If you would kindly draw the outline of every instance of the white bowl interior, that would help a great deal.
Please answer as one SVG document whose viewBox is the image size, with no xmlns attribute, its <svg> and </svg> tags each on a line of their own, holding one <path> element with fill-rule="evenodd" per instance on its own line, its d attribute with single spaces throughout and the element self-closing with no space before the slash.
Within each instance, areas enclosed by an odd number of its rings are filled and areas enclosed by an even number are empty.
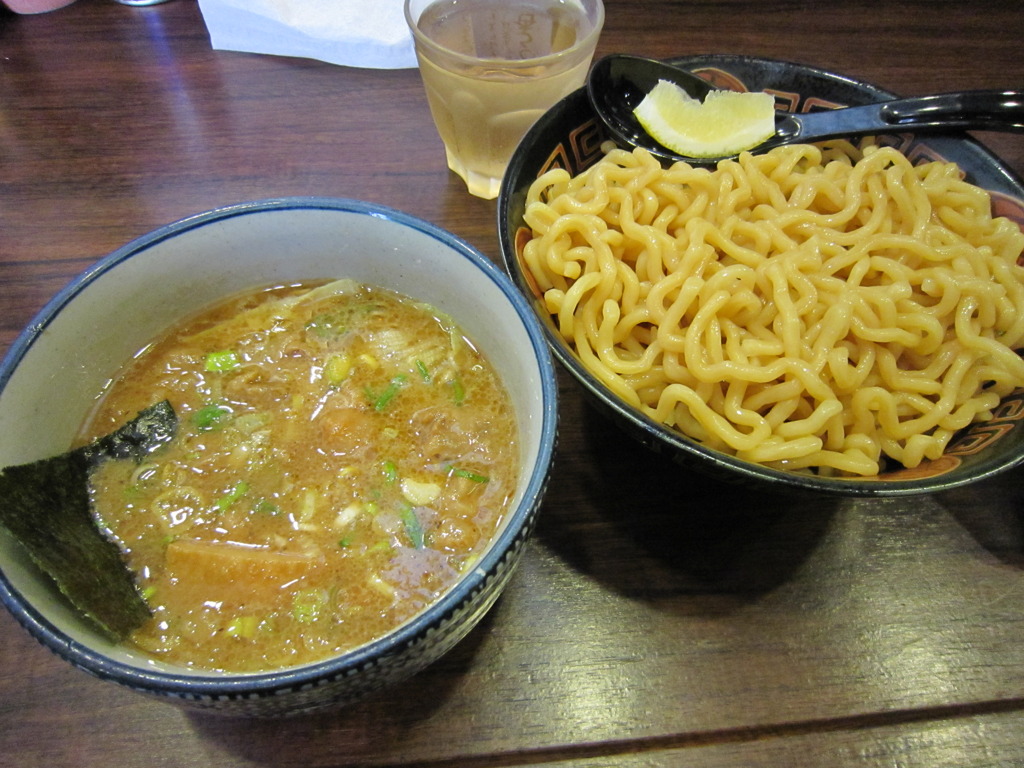
<svg viewBox="0 0 1024 768">
<path fill-rule="evenodd" d="M 432 304 L 451 315 L 478 345 L 505 383 L 517 411 L 521 451 L 518 505 L 543 446 L 544 382 L 537 349 L 526 327 L 504 289 L 466 254 L 466 245 L 453 246 L 448 235 L 398 213 L 374 209 L 252 204 L 190 218 L 129 244 L 95 266 L 52 301 L 14 348 L 8 361 L 9 378 L 0 395 L 0 466 L 23 463 L 66 451 L 99 392 L 130 356 L 169 326 L 227 295 L 260 285 L 345 277 L 391 289 Z M 132 666 L 189 674 L 186 670 L 161 665 L 108 642 L 64 603 L 5 531 L 0 531 L 0 567 L 8 580 L 49 621 L 79 643 Z"/>
</svg>

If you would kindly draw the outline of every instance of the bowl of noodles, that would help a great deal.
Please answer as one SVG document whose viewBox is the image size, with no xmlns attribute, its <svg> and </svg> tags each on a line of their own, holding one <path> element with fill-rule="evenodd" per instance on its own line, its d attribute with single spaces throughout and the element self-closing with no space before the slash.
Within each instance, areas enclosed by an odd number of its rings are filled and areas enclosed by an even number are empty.
<svg viewBox="0 0 1024 768">
<path fill-rule="evenodd" d="M 301 197 L 253 201 L 205 212 L 157 229 L 104 257 L 55 296 L 17 339 L 0 367 L 0 496 L 0 600 L 41 644 L 82 670 L 150 696 L 204 711 L 260 717 L 300 713 L 347 703 L 411 676 L 453 648 L 491 608 L 515 571 L 543 497 L 555 442 L 557 411 L 554 366 L 537 318 L 503 271 L 453 234 L 400 211 L 355 200 Z M 42 516 L 28 505 L 39 498 Z"/>
<path fill-rule="evenodd" d="M 563 99 L 533 126 L 513 156 L 499 195 L 499 237 L 506 268 L 534 308 L 556 357 L 600 409 L 646 446 L 692 468 L 740 482 L 853 496 L 911 495 L 941 491 L 995 475 L 1024 462 L 1024 234 L 1024 189 L 1015 175 L 967 135 L 893 136 L 785 147 L 703 169 L 682 164 L 664 167 L 648 153 L 613 145 L 582 90 Z M 796 112 L 876 102 L 895 96 L 865 83 L 793 63 L 727 55 L 702 55 L 672 60 L 721 88 L 772 92 L 780 109 Z"/>
</svg>

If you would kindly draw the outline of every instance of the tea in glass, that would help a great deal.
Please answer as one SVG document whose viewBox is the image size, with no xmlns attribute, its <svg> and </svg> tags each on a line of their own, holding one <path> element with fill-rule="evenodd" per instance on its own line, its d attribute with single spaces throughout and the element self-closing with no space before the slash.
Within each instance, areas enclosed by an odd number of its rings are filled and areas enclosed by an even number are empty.
<svg viewBox="0 0 1024 768">
<path fill-rule="evenodd" d="M 448 166 L 464 179 L 471 194 L 490 199 L 496 197 L 506 165 L 522 136 L 547 109 L 584 83 L 604 18 L 601 0 L 406 0 L 406 16 L 413 32 L 420 69 L 434 122 L 445 146 Z"/>
</svg>

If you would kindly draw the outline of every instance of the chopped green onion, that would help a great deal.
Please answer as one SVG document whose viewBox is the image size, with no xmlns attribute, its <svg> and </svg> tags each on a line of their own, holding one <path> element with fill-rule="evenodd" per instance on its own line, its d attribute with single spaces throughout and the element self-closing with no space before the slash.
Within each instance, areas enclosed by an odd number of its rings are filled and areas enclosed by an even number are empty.
<svg viewBox="0 0 1024 768">
<path fill-rule="evenodd" d="M 390 553 L 392 549 L 392 546 L 390 542 L 386 540 L 382 540 L 367 549 L 368 553 L 386 552 Z"/>
<path fill-rule="evenodd" d="M 447 331 L 449 336 L 449 341 L 452 351 L 458 352 L 465 343 L 464 337 L 454 319 L 447 315 L 438 313 L 438 318 Z"/>
<path fill-rule="evenodd" d="M 311 623 L 320 618 L 329 598 L 326 590 L 312 588 L 303 590 L 297 593 L 293 601 L 292 615 L 299 623 Z"/>
<path fill-rule="evenodd" d="M 252 639 L 255 635 L 260 623 L 258 618 L 254 616 L 240 616 L 233 619 L 227 626 L 225 631 L 229 636 L 234 637 L 248 639 Z"/>
<path fill-rule="evenodd" d="M 249 490 L 249 485 L 244 481 L 240 481 L 229 493 L 217 500 L 216 505 L 220 511 L 224 511 Z"/>
<path fill-rule="evenodd" d="M 396 596 L 396 591 L 394 587 L 382 578 L 379 574 L 372 573 L 367 580 L 367 585 L 387 598 L 393 600 Z"/>
<path fill-rule="evenodd" d="M 245 434 L 250 435 L 267 425 L 271 418 L 270 413 L 260 412 L 253 413 L 245 413 L 233 419 L 231 425 L 233 429 L 236 429 Z"/>
<path fill-rule="evenodd" d="M 241 359 L 237 352 L 230 350 L 225 350 L 208 353 L 205 359 L 205 370 L 209 372 L 226 372 L 238 368 L 241 364 Z"/>
<path fill-rule="evenodd" d="M 144 600 L 148 601 L 156 594 L 157 590 L 156 586 L 150 585 L 141 590 L 141 594 Z"/>
<path fill-rule="evenodd" d="M 131 503 L 140 499 L 143 494 L 143 489 L 140 484 L 132 484 L 125 487 L 122 492 L 122 497 L 127 503 Z"/>
<path fill-rule="evenodd" d="M 431 379 L 429 371 L 425 363 L 421 360 L 415 360 L 415 366 L 421 377 L 424 382 L 429 383 Z"/>
<path fill-rule="evenodd" d="M 398 478 L 398 472 L 397 467 L 393 461 L 388 460 L 384 462 L 383 469 L 384 480 L 389 485 L 394 484 Z"/>
<path fill-rule="evenodd" d="M 407 377 L 402 373 L 392 378 L 385 390 L 376 396 L 368 388 L 366 391 L 373 405 L 374 409 L 378 412 L 385 410 L 407 381 Z"/>
<path fill-rule="evenodd" d="M 352 543 L 351 537 L 342 537 L 338 542 L 338 546 L 342 548 L 348 548 Z"/>
<path fill-rule="evenodd" d="M 208 431 L 218 429 L 224 425 L 231 417 L 232 413 L 231 409 L 221 405 L 212 404 L 203 407 L 196 411 L 192 415 L 192 421 L 195 427 L 201 431 Z"/>
<path fill-rule="evenodd" d="M 471 482 L 484 483 L 489 482 L 489 477 L 464 469 L 453 466 L 449 466 L 448 468 L 451 474 L 455 476 L 470 480 Z"/>
<path fill-rule="evenodd" d="M 281 514 L 283 510 L 275 503 L 263 498 L 261 498 L 254 503 L 253 507 L 253 511 L 258 514 L 262 514 L 274 516 Z"/>
<path fill-rule="evenodd" d="M 304 328 L 308 331 L 312 331 L 318 338 L 325 338 L 338 335 L 345 331 L 346 325 L 344 316 L 340 313 L 336 314 L 322 313 L 313 318 Z"/>
<path fill-rule="evenodd" d="M 459 377 L 454 377 L 449 383 L 452 388 L 452 396 L 456 405 L 462 405 L 466 395 L 464 387 Z"/>
<path fill-rule="evenodd" d="M 401 479 L 401 492 L 405 499 L 410 503 L 417 506 L 426 506 L 432 504 L 441 495 L 442 489 L 439 484 L 426 480 L 421 481 L 411 477 Z"/>
<path fill-rule="evenodd" d="M 352 362 L 348 355 L 340 355 L 336 354 L 330 356 L 327 360 L 324 367 L 324 373 L 330 387 L 337 387 L 347 378 L 352 368 Z"/>
<path fill-rule="evenodd" d="M 401 518 L 407 535 L 414 548 L 419 549 L 423 549 L 425 545 L 425 533 L 421 522 L 414 508 L 408 505 L 403 505 L 401 509 Z"/>
</svg>

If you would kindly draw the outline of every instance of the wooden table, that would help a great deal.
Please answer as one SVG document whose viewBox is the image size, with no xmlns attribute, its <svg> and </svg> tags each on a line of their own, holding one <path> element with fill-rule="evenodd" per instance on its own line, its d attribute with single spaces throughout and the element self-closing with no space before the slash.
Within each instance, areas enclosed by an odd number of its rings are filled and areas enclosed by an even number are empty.
<svg viewBox="0 0 1024 768">
<path fill-rule="evenodd" d="M 39 648 L 5 611 L 0 617 L 0 765 L 15 767 L 450 765 L 693 766 L 1018 766 L 1024 764 L 1024 474 L 1016 470 L 966 490 L 904 500 L 787 499 L 717 484 L 644 454 L 580 399 L 576 387 L 564 376 L 561 449 L 538 531 L 510 588 L 481 625 L 440 663 L 399 687 L 337 712 L 283 721 L 253 722 L 194 715 L 90 678 Z M 497 260 L 495 203 L 470 197 L 446 167 L 416 70 L 370 71 L 301 60 L 212 50 L 199 10 L 192 0 L 136 9 L 104 0 L 83 0 L 43 17 L 0 15 L 0 352 L 70 277 L 133 237 L 194 212 L 249 199 L 288 195 L 357 197 L 402 209 L 453 231 Z M 902 94 L 1024 85 L 1024 17 L 1018 4 L 1004 0 L 811 3 L 726 0 L 607 0 L 607 24 L 597 53 L 631 52 L 660 57 L 707 52 L 740 53 L 792 60 L 844 73 Z M 981 137 L 1019 173 L 1024 171 L 1024 142 L 1018 134 Z"/>
</svg>

